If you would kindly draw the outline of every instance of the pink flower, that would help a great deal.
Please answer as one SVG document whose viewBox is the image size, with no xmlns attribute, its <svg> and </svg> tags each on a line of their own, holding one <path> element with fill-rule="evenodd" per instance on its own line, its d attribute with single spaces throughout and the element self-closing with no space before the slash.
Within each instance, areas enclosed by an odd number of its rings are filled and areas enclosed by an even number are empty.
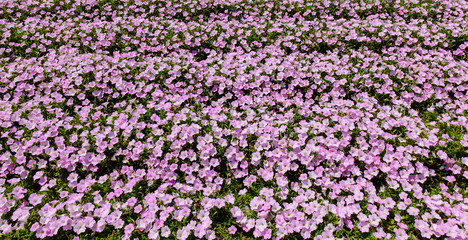
<svg viewBox="0 0 468 240">
<path fill-rule="evenodd" d="M 369 222 L 365 221 L 363 222 L 359 222 L 358 224 L 358 228 L 361 230 L 359 231 L 365 232 L 369 232 L 369 228 L 370 226 Z"/>
<path fill-rule="evenodd" d="M 243 188 L 245 189 L 240 190 L 238 194 L 241 195 L 245 195 L 247 193 L 247 189 Z"/>
<path fill-rule="evenodd" d="M 134 229 L 134 225 L 133 224 L 129 224 L 125 226 L 124 231 L 125 235 L 124 235 L 126 239 L 130 238 L 131 235 Z"/>
<path fill-rule="evenodd" d="M 198 238 L 203 238 L 206 234 L 206 229 L 203 225 L 199 224 L 195 227 L 194 232 L 194 236 Z"/>
<path fill-rule="evenodd" d="M 153 228 L 151 228 L 148 234 L 148 238 L 153 240 L 158 239 L 159 239 L 160 235 L 159 237 L 159 231 L 157 229 Z"/>
<path fill-rule="evenodd" d="M 12 220 L 15 221 L 25 222 L 28 218 L 30 214 L 29 211 L 33 207 L 21 207 L 23 208 L 19 208 L 14 211 L 11 217 Z"/>
<path fill-rule="evenodd" d="M 135 197 L 132 197 L 127 200 L 127 205 L 130 207 L 132 207 L 136 204 L 137 200 Z"/>
<path fill-rule="evenodd" d="M 167 238 L 170 234 L 171 232 L 168 226 L 164 226 L 161 230 L 161 236 Z"/>
<path fill-rule="evenodd" d="M 373 214 L 371 214 L 368 219 L 369 219 L 370 224 L 375 227 L 377 227 L 378 226 L 381 219 L 377 216 L 379 215 Z"/>
<path fill-rule="evenodd" d="M 401 228 L 405 230 L 409 229 L 408 228 L 406 224 L 399 222 L 396 224 Z"/>
<path fill-rule="evenodd" d="M 142 209 L 142 207 L 140 204 L 138 205 L 134 208 L 134 212 L 136 213 L 140 213 Z"/>
<path fill-rule="evenodd" d="M 382 228 L 377 228 L 377 231 L 373 233 L 373 236 L 378 239 L 385 238 L 386 234 Z"/>
<path fill-rule="evenodd" d="M 446 153 L 440 150 L 437 151 L 437 156 L 439 156 L 442 160 L 446 160 L 448 157 Z"/>
<path fill-rule="evenodd" d="M 405 231 L 405 230 L 399 228 L 395 228 L 397 229 L 394 229 L 395 235 L 395 239 L 398 240 L 405 240 L 409 238 L 409 237 Z"/>
<path fill-rule="evenodd" d="M 417 216 L 419 212 L 419 209 L 418 209 L 414 207 L 409 207 L 407 210 L 408 214 L 413 216 Z"/>
<path fill-rule="evenodd" d="M 234 234 L 236 233 L 237 229 L 236 227 L 232 225 L 232 226 L 228 228 L 228 232 L 233 235 Z"/>
<path fill-rule="evenodd" d="M 419 229 L 421 233 L 421 235 L 422 237 L 430 239 L 431 238 L 433 234 L 432 229 L 431 231 L 429 227 L 424 227 L 421 229 Z"/>
<path fill-rule="evenodd" d="M 28 192 L 27 191 L 27 190 L 19 186 L 16 186 L 12 191 L 12 193 L 13 197 L 17 199 L 21 199 L 24 198 L 24 193 Z"/>
<path fill-rule="evenodd" d="M 33 193 L 29 196 L 29 200 L 28 198 L 30 204 L 34 206 L 35 206 L 41 203 L 43 197 L 44 197 L 43 195 L 39 195 L 35 193 Z"/>
<path fill-rule="evenodd" d="M 250 208 L 255 211 L 260 209 L 265 203 L 266 202 L 262 199 L 258 197 L 255 197 L 251 200 L 250 204 Z"/>
<path fill-rule="evenodd" d="M 261 232 L 263 232 L 267 226 L 267 223 L 265 219 L 261 218 L 262 219 L 257 219 L 256 222 L 255 226 L 257 230 L 258 229 Z"/>
<path fill-rule="evenodd" d="M 250 219 L 244 218 L 246 219 L 246 223 L 244 227 L 244 231 L 249 231 L 253 228 L 255 227 L 256 221 L 255 219 Z"/>
<path fill-rule="evenodd" d="M 407 206 L 404 202 L 399 202 L 397 205 L 398 209 L 401 210 L 405 210 Z"/>
<path fill-rule="evenodd" d="M 239 207 L 235 206 L 231 208 L 231 212 L 234 218 L 238 218 L 243 216 L 243 212 L 242 211 Z"/>
<path fill-rule="evenodd" d="M 234 194 L 229 194 L 225 196 L 226 203 L 227 202 L 231 204 L 234 204 L 235 200 L 234 196 L 232 195 Z"/>
<path fill-rule="evenodd" d="M 86 228 L 86 226 L 84 222 L 85 221 L 79 220 L 77 221 L 76 221 L 73 227 L 74 232 L 78 234 L 82 234 L 81 233 L 85 232 Z"/>
<path fill-rule="evenodd" d="M 448 176 L 444 178 L 449 182 L 455 182 L 456 180 L 457 179 L 453 176 Z"/>
</svg>

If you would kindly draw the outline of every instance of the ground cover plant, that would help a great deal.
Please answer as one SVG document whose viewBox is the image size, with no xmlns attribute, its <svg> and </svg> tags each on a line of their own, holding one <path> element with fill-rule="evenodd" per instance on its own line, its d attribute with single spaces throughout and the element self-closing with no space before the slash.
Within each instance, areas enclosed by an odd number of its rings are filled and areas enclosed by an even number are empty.
<svg viewBox="0 0 468 240">
<path fill-rule="evenodd" d="M 467 239 L 468 233 L 468 62 L 468 2 L 461 0 L 343 0 L 330 1 L 208 0 L 166 1 L 130 0 L 1 0 L 0 10 L 0 239 Z"/>
</svg>

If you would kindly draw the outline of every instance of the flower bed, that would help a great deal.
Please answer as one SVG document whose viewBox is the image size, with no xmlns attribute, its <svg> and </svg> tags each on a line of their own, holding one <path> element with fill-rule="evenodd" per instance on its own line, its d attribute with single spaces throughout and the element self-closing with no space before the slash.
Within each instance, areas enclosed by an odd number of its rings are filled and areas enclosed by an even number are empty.
<svg viewBox="0 0 468 240">
<path fill-rule="evenodd" d="M 468 44 L 468 3 L 460 0 L 365 1 L 349 0 L 325 1 L 248 1 L 196 0 L 190 1 L 90 0 L 11 1 L 0 1 L 0 190 L 0 234 L 4 239 L 255 239 L 465 239 L 468 227 L 468 69 L 466 48 Z"/>
</svg>

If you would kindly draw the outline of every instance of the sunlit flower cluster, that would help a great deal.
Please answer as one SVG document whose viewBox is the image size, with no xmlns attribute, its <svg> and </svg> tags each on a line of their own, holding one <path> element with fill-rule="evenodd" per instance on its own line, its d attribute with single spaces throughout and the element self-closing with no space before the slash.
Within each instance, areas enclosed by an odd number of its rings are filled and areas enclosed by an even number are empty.
<svg viewBox="0 0 468 240">
<path fill-rule="evenodd" d="M 461 0 L 308 1 L 216 0 L 160 1 L 136 0 L 93 0 L 13 1 L 0 1 L 0 234 L 12 239 L 46 238 L 63 239 L 93 239 L 117 236 L 123 239 L 371 239 L 464 239 L 468 234 L 468 4 Z"/>
</svg>

